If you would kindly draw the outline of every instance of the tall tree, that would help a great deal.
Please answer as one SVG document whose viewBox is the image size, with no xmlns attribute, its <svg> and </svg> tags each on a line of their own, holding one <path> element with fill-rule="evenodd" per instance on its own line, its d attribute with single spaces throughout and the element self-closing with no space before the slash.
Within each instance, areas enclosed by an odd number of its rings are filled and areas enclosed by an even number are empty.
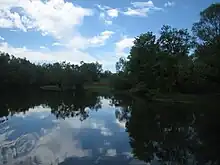
<svg viewBox="0 0 220 165">
<path fill-rule="evenodd" d="M 195 55 L 197 58 L 197 60 L 201 61 L 205 66 L 209 72 L 205 72 L 205 76 L 210 80 L 214 82 L 220 83 L 220 60 L 219 56 L 220 52 L 220 3 L 216 3 L 211 5 L 206 9 L 200 13 L 200 20 L 196 23 L 193 26 L 192 30 L 194 34 L 198 39 L 198 44 L 196 50 Z"/>
<path fill-rule="evenodd" d="M 210 5 L 207 9 L 203 10 L 200 14 L 200 18 L 199 22 L 195 23 L 194 24 L 192 30 L 196 37 L 197 36 L 201 41 L 206 42 L 211 42 L 213 41 L 220 36 L 220 3 L 218 3 Z"/>
</svg>

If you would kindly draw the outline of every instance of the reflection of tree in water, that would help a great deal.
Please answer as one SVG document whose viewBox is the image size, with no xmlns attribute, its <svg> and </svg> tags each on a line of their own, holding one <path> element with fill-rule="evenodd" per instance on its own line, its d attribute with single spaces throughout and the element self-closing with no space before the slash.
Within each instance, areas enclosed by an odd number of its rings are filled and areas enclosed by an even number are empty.
<svg viewBox="0 0 220 165">
<path fill-rule="evenodd" d="M 1 109 L 0 113 L 0 117 L 7 116 L 10 114 L 13 115 L 14 113 L 23 112 L 27 111 L 28 109 L 36 106 L 40 104 L 39 99 L 37 100 L 35 96 L 35 91 L 36 90 L 16 90 L 12 89 L 12 90 L 1 91 L 0 108 Z M 32 93 L 33 91 L 34 93 Z"/>
<path fill-rule="evenodd" d="M 79 116 L 80 118 L 80 120 L 85 120 L 89 115 L 89 111 L 85 108 L 89 108 L 91 110 L 97 110 L 101 108 L 101 103 L 100 98 L 96 93 L 84 92 L 80 92 L 82 93 L 75 94 L 71 97 L 68 95 L 60 96 L 61 98 L 57 100 L 53 100 L 53 101 L 48 103 L 49 107 L 51 108 L 51 112 L 58 118 L 62 118 L 65 119 L 66 117 L 70 117 Z"/>
<path fill-rule="evenodd" d="M 133 149 L 134 156 L 147 162 L 157 159 L 163 164 L 203 164 L 210 162 L 213 164 L 217 164 L 220 162 L 219 147 L 220 138 L 219 134 L 220 130 L 220 120 L 219 122 L 220 112 L 215 102 L 204 103 L 173 103 L 151 102 L 147 102 L 143 100 L 136 100 L 131 102 L 126 106 L 130 108 L 122 108 L 126 110 L 117 114 L 116 112 L 116 117 L 118 117 L 120 122 L 123 120 L 123 116 L 125 116 L 126 124 L 126 129 L 130 137 L 130 144 Z M 129 113 L 131 114 L 129 118 L 125 113 Z"/>
<path fill-rule="evenodd" d="M 129 105 L 133 102 L 132 101 L 131 97 L 122 95 L 115 95 L 111 98 L 110 105 L 117 107 L 116 112 L 115 110 L 115 115 L 117 119 L 121 122 L 123 122 L 129 119 L 131 108 Z"/>
<path fill-rule="evenodd" d="M 6 127 L 9 122 L 4 122 L 5 118 L 1 118 L 1 117 L 15 114 L 16 113 L 23 113 L 27 112 L 30 108 L 34 108 L 36 106 L 42 105 L 46 107 L 50 107 L 53 114 L 58 118 L 64 118 L 74 116 L 79 116 L 80 120 L 83 120 L 87 118 L 89 114 L 88 108 L 91 110 L 97 110 L 101 107 L 101 103 L 100 98 L 97 93 L 92 93 L 88 91 L 79 91 L 75 93 L 61 92 L 44 92 L 37 90 L 21 90 L 23 91 L 9 92 L 1 93 L 2 96 L 0 102 L 0 109 L 1 107 L 0 115 L 0 121 L 2 121 L 0 128 L 1 133 L 7 132 Z M 28 154 L 32 151 L 36 144 L 38 136 L 32 136 L 35 134 L 26 134 L 18 138 L 15 143 L 13 142 L 6 143 L 0 147 L 0 162 L 7 163 L 8 159 L 9 160 L 8 156 L 11 153 L 15 154 L 10 158 L 16 159 L 24 156 Z M 24 164 L 40 164 L 39 160 L 33 157 L 22 163 Z"/>
<path fill-rule="evenodd" d="M 67 92 L 44 92 L 39 90 L 35 90 L 31 89 L 32 90 L 28 90 L 6 91 L 2 93 L 1 92 L 0 107 L 1 111 L 0 112 L 0 117 L 6 116 L 21 112 L 25 113 L 27 111 L 31 108 L 33 108 L 40 105 L 43 105 L 51 108 L 51 112 L 58 118 L 63 118 L 68 117 L 79 116 L 82 121 L 88 117 L 88 111 L 86 111 L 86 108 L 97 110 L 101 108 L 101 103 L 99 95 L 95 93 L 92 93 L 88 91 L 84 91 L 82 90 L 75 93 Z"/>
</svg>

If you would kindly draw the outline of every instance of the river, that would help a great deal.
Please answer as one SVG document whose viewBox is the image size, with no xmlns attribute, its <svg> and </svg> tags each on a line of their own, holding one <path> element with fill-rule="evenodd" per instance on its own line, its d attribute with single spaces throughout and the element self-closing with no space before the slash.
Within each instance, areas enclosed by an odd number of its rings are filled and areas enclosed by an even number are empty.
<svg viewBox="0 0 220 165">
<path fill-rule="evenodd" d="M 123 96 L 101 96 L 97 93 L 85 92 L 82 94 L 43 93 L 34 91 L 22 92 L 17 92 L 5 93 L 0 102 L 1 113 L 0 122 L 0 164 L 15 165 L 36 165 L 40 164 L 51 165 L 90 165 L 94 164 L 105 165 L 111 164 L 118 165 L 140 165 L 150 164 L 154 165 L 165 164 L 219 164 L 219 144 L 220 138 L 219 134 L 220 114 L 217 104 L 212 102 L 208 103 L 200 102 L 187 104 L 181 103 L 172 103 L 154 102 L 143 99 L 133 100 L 132 98 Z"/>
</svg>

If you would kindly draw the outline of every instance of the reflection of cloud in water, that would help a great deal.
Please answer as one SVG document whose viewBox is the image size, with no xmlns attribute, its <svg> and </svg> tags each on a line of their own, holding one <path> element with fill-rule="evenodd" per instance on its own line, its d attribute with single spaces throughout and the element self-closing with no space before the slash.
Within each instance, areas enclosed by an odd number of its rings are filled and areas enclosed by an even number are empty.
<svg viewBox="0 0 220 165">
<path fill-rule="evenodd" d="M 25 118 L 32 115 L 35 115 L 40 116 L 38 117 L 42 119 L 50 115 L 51 113 L 51 109 L 48 107 L 41 106 L 37 106 L 33 108 L 29 108 L 29 110 L 24 113 L 25 112 L 22 112 L 14 114 L 14 116 L 18 117 L 22 117 Z"/>
<path fill-rule="evenodd" d="M 66 121 L 62 121 L 57 128 L 56 127 L 49 131 L 43 131 L 47 133 L 39 138 L 37 134 L 33 133 L 34 134 L 27 134 L 22 136 L 18 138 L 14 141 L 9 142 L 5 142 L 4 145 L 0 147 L 1 152 L 0 159 L 0 165 L 4 162 L 9 165 L 15 164 L 19 162 L 23 162 L 23 164 L 27 164 L 31 159 L 33 164 L 35 159 L 40 162 L 47 164 L 52 164 L 50 163 L 56 164 L 60 162 L 64 161 L 65 158 L 70 157 L 80 157 L 89 156 L 89 150 L 82 150 L 78 140 L 74 139 L 74 134 L 78 133 L 74 131 L 71 131 L 71 127 L 67 125 Z"/>
<path fill-rule="evenodd" d="M 81 149 L 80 143 L 78 140 L 74 139 L 74 134 L 77 134 L 77 132 L 71 131 L 68 129 L 71 127 L 63 126 L 61 123 L 59 128 L 54 129 L 48 134 L 40 139 L 37 146 L 35 151 L 31 154 L 37 155 L 37 157 L 39 157 L 43 160 L 47 160 L 49 164 L 50 163 L 57 163 L 53 161 L 55 160 L 58 162 L 62 162 L 65 158 L 70 157 L 81 157 L 88 156 L 90 151 Z"/>
<path fill-rule="evenodd" d="M 47 118 L 47 115 L 51 115 L 50 114 L 51 109 L 40 106 L 39 107 L 32 109 L 24 114 L 19 114 L 15 117 L 25 117 L 29 116 L 34 117 L 39 125 L 42 121 L 46 121 L 53 124 L 49 127 L 43 127 L 46 125 L 43 124 L 39 132 L 35 131 L 26 133 L 25 132 L 18 138 L 12 141 L 7 141 L 7 137 L 14 131 L 5 126 L 0 127 L 0 143 L 5 145 L 0 145 L 0 165 L 4 162 L 9 165 L 22 164 L 31 164 L 29 165 L 38 164 L 57 164 L 64 161 L 67 158 L 73 157 L 78 158 L 84 159 L 84 157 L 92 157 L 92 148 L 84 149 L 82 147 L 80 136 L 77 136 L 80 132 L 87 131 L 90 129 L 94 130 L 99 131 L 104 138 L 108 138 L 107 136 L 113 136 L 113 131 L 116 129 L 110 129 L 108 121 L 115 124 L 114 120 L 110 121 L 111 118 L 114 117 L 114 109 L 106 110 L 105 111 L 108 115 L 108 120 L 105 120 L 105 118 L 96 118 L 97 116 L 92 117 L 82 121 L 79 120 L 79 117 L 69 118 L 64 119 L 66 120 L 55 120 L 52 118 Z M 116 157 L 118 149 L 114 149 L 118 147 L 112 147 L 110 142 L 105 140 L 103 146 L 99 151 L 108 157 Z M 117 131 L 119 131 L 118 126 L 121 128 L 125 128 L 119 124 L 116 120 Z M 16 127 L 17 130 L 21 130 L 23 125 Z M 109 107 L 107 100 L 104 104 Z M 121 141 L 117 139 L 117 143 L 121 143 Z M 108 137 L 113 139 L 114 137 Z"/>
<path fill-rule="evenodd" d="M 125 129 L 126 122 L 124 121 L 119 121 L 117 118 L 115 122 L 119 127 L 120 127 L 124 129 Z"/>
<path fill-rule="evenodd" d="M 74 138 L 83 128 L 87 128 L 100 130 L 100 133 L 105 136 L 111 136 L 112 132 L 107 128 L 105 126 L 105 121 L 101 120 L 89 119 L 84 121 L 80 121 L 77 116 L 74 118 L 69 118 L 65 120 L 51 120 L 51 122 L 56 123 L 56 126 L 50 129 L 46 129 L 42 128 L 41 129 L 40 133 L 31 133 L 23 135 L 13 141 L 6 141 L 7 137 L 13 132 L 8 130 L 9 126 L 2 127 L 2 133 L 0 137 L 1 143 L 4 142 L 4 146 L 2 145 L 0 149 L 4 153 L 0 155 L 0 165 L 4 162 L 9 165 L 18 163 L 19 162 L 23 162 L 23 164 L 27 164 L 31 162 L 33 163 L 39 162 L 47 164 L 57 164 L 60 162 L 64 161 L 65 158 L 72 157 L 80 157 L 89 156 L 91 151 L 82 149 L 80 145 L 80 141 Z M 112 156 L 116 154 L 116 150 L 110 150 L 106 152 L 108 156 Z M 46 112 L 41 109 L 40 112 Z M 31 115 L 31 113 L 28 114 Z"/>
<path fill-rule="evenodd" d="M 102 99 L 102 109 L 108 108 L 111 107 L 110 104 L 110 100 L 108 99 Z"/>
<path fill-rule="evenodd" d="M 100 130 L 100 133 L 105 136 L 112 136 L 112 132 L 105 126 L 105 120 L 88 119 L 84 121 L 80 121 L 79 118 L 79 117 L 73 117 L 75 118 L 71 118 L 65 119 L 65 123 L 66 121 L 70 126 L 72 128 L 76 128 L 80 129 L 87 128 Z"/>
<path fill-rule="evenodd" d="M 117 154 L 115 149 L 108 149 L 106 153 L 106 156 L 116 156 L 116 154 Z"/>
<path fill-rule="evenodd" d="M 112 132 L 107 128 L 106 129 L 104 121 L 96 121 L 94 122 L 93 122 L 90 124 L 92 129 L 99 129 L 101 134 L 104 136 L 112 136 Z"/>
<path fill-rule="evenodd" d="M 7 124 L 7 122 L 3 122 L 5 123 L 1 123 L 0 126 L 0 142 L 1 142 L 7 139 L 8 136 L 12 134 L 10 133 L 13 133 L 13 130 L 10 130 L 10 128 Z"/>
</svg>

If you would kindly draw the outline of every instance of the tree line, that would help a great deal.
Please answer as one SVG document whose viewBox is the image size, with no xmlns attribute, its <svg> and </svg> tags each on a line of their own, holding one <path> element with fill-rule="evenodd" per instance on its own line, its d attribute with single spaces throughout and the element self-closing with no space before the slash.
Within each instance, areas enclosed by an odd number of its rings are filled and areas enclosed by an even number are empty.
<svg viewBox="0 0 220 165">
<path fill-rule="evenodd" d="M 103 71 L 101 63 L 86 63 L 82 62 L 78 65 L 67 63 L 66 62 L 49 64 L 34 64 L 26 59 L 17 58 L 6 53 L 0 53 L 0 85 L 3 86 L 33 86 L 54 85 L 74 87 L 78 88 L 87 83 L 99 82 L 103 78 L 108 80 L 110 86 L 117 91 L 124 90 L 142 94 L 160 92 L 174 92 L 197 93 L 218 92 L 220 89 L 220 58 L 218 58 L 220 51 L 220 3 L 216 3 L 211 5 L 206 9 L 200 13 L 200 17 L 199 21 L 193 24 L 191 31 L 184 29 L 179 29 L 166 25 L 162 27 L 158 36 L 150 32 L 146 32 L 135 38 L 134 43 L 127 58 L 120 58 L 116 65 L 116 73 L 112 74 L 110 71 Z"/>
<path fill-rule="evenodd" d="M 30 86 L 56 85 L 67 86 L 77 86 L 85 84 L 83 83 L 88 83 L 98 81 L 101 77 L 106 75 L 106 72 L 103 72 L 101 64 L 97 63 L 87 63 L 81 62 L 80 65 L 76 65 L 64 62 L 60 63 L 46 64 L 47 63 L 41 64 L 36 64 L 32 63 L 26 59 L 18 58 L 2 52 L 0 55 L 0 85 L 3 86 L 23 87 Z"/>
<path fill-rule="evenodd" d="M 133 47 L 131 48 L 129 56 L 126 58 L 121 58 L 116 64 L 117 73 L 114 77 L 113 86 L 119 90 L 129 90 L 132 92 L 139 92 L 141 93 L 162 91 L 163 92 L 185 92 L 190 93 L 209 92 L 220 91 L 220 57 L 219 59 L 220 51 L 220 3 L 216 3 L 211 5 L 206 9 L 200 13 L 200 20 L 192 25 L 192 31 L 185 29 L 179 29 L 166 25 L 163 26 L 160 31 L 159 36 L 157 36 L 151 32 L 144 33 L 135 38 Z"/>
</svg>

